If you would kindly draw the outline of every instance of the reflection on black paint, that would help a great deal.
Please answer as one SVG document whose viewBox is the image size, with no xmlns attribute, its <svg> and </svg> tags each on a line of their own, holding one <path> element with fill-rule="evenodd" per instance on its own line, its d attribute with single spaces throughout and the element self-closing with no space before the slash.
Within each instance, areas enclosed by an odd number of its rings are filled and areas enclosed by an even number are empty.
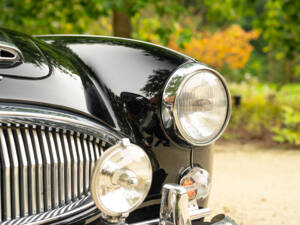
<svg viewBox="0 0 300 225">
<path fill-rule="evenodd" d="M 171 72 L 170 70 L 163 69 L 153 70 L 153 74 L 149 75 L 147 82 L 144 87 L 141 88 L 141 90 L 147 97 L 151 97 L 152 98 L 161 96 L 165 83 L 169 76 L 170 76 Z"/>
<path fill-rule="evenodd" d="M 86 45 L 99 44 L 115 46 L 122 46 L 142 50 L 142 55 L 154 57 L 158 61 L 168 61 L 173 64 L 182 64 L 187 60 L 187 56 L 181 54 L 170 49 L 160 47 L 160 46 L 153 45 L 149 43 L 137 41 L 135 40 L 119 39 L 111 37 L 105 37 L 83 36 L 71 36 L 67 37 L 67 36 L 63 37 L 59 36 L 60 37 L 51 36 L 53 37 L 41 37 L 41 39 L 50 40 L 51 44 L 58 46 L 66 46 L 72 44 L 78 44 L 80 43 Z"/>
<path fill-rule="evenodd" d="M 36 79 L 45 77 L 49 75 L 50 71 L 47 60 L 36 44 L 33 42 L 31 37 L 20 33 L 4 29 L 0 29 L 0 39 L 8 44 L 14 45 L 19 48 L 22 53 L 24 60 L 13 67 L 0 68 L 0 74 L 4 76 L 29 79 L 31 78 Z"/>
<path fill-rule="evenodd" d="M 57 46 L 65 52 L 71 52 L 88 67 L 89 73 L 94 75 L 100 86 L 108 97 L 112 108 L 115 114 L 119 126 L 122 132 L 133 138 L 136 143 L 146 148 L 152 148 L 161 144 L 167 146 L 169 145 L 169 141 L 165 136 L 161 128 L 160 123 L 159 114 L 162 90 L 170 74 L 180 65 L 191 59 L 185 56 L 171 50 L 147 43 L 131 40 L 106 37 L 65 36 L 40 37 L 55 46 Z M 109 50 L 105 49 L 106 57 L 113 60 L 119 60 L 109 65 L 102 63 L 104 55 L 101 55 L 101 47 L 105 47 L 109 45 L 120 48 L 117 58 L 110 54 Z M 131 84 L 122 82 L 122 78 L 126 80 L 126 76 L 121 76 L 124 72 L 121 68 L 126 68 L 126 73 L 131 73 L 131 77 L 136 76 L 140 81 L 143 80 L 144 85 L 136 85 L 133 79 Z M 126 67 L 121 60 L 129 57 L 133 61 L 138 63 L 136 67 L 130 68 Z M 109 83 L 109 71 L 113 71 L 114 75 L 119 74 L 120 78 L 119 83 Z M 91 52 L 90 56 L 85 52 L 84 58 L 80 58 L 80 50 L 86 48 L 91 49 L 96 49 L 100 52 Z M 151 62 L 151 73 L 147 70 L 143 70 L 143 65 L 149 68 L 149 62 Z M 127 51 L 124 47 L 135 51 Z M 102 74 L 101 71 L 106 71 L 106 74 Z M 113 50 L 112 54 L 117 54 Z M 119 92 L 120 88 L 124 91 Z M 112 67 L 112 65 L 120 65 Z M 82 46 L 79 49 L 78 45 Z M 132 91 L 126 91 L 128 89 Z"/>
</svg>

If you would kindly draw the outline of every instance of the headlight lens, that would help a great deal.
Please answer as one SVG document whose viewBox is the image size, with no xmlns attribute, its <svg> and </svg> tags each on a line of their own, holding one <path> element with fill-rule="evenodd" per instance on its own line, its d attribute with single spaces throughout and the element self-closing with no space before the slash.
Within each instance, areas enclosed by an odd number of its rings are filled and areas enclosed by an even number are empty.
<svg viewBox="0 0 300 225">
<path fill-rule="evenodd" d="M 205 71 L 200 71 L 191 76 L 182 83 L 175 99 L 174 116 L 180 132 L 182 136 L 192 143 L 204 143 L 208 142 L 218 135 L 224 124 L 226 118 L 228 105 L 227 98 L 227 94 L 224 86 L 220 79 L 212 73 L 204 70 Z"/>
<path fill-rule="evenodd" d="M 108 149 L 101 157 L 98 161 L 94 169 L 91 182 L 91 191 L 93 199 L 100 210 L 105 214 L 109 216 L 120 216 L 133 210 L 141 204 L 147 195 L 151 185 L 152 177 L 152 167 L 149 158 L 143 149 L 134 144 L 130 144 L 128 139 Z"/>
<path fill-rule="evenodd" d="M 217 139 L 224 130 L 229 120 L 230 108 L 230 97 L 229 92 L 223 79 L 217 72 L 209 68 L 196 63 L 191 63 L 180 68 L 172 75 L 165 88 L 163 96 L 162 115 L 162 120 L 165 128 L 173 139 L 170 127 L 172 123 L 175 127 L 175 128 L 187 143 L 196 146 L 206 145 Z M 174 122 L 172 122 L 172 117 Z"/>
</svg>

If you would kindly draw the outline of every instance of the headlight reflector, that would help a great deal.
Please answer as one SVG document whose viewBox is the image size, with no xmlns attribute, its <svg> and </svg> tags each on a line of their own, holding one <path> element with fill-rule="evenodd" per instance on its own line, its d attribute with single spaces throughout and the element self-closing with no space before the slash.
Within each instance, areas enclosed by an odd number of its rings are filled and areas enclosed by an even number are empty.
<svg viewBox="0 0 300 225">
<path fill-rule="evenodd" d="M 182 138 L 188 143 L 195 146 L 199 146 L 206 145 L 217 139 L 223 132 L 229 120 L 230 108 L 230 96 L 226 85 L 220 74 L 209 68 L 196 63 L 191 63 L 179 68 L 170 78 L 164 90 L 162 108 L 162 120 L 167 131 L 170 131 L 171 124 L 177 129 Z"/>
<path fill-rule="evenodd" d="M 149 159 L 146 153 L 138 146 L 130 143 L 128 139 L 124 139 L 121 143 L 113 146 L 104 152 L 104 153 L 97 162 L 96 166 L 95 166 L 91 180 L 91 192 L 95 203 L 104 214 L 113 217 L 117 217 L 132 211 L 140 205 L 144 200 L 150 188 L 152 179 L 152 167 Z"/>
<path fill-rule="evenodd" d="M 190 142 L 199 144 L 208 142 L 217 136 L 217 135 L 222 128 L 226 118 L 228 104 L 227 99 L 227 94 L 224 86 L 220 79 L 211 72 L 203 70 L 192 75 L 181 84 L 181 88 L 178 90 L 175 101 L 174 114 L 176 123 L 182 136 L 186 138 Z"/>
</svg>

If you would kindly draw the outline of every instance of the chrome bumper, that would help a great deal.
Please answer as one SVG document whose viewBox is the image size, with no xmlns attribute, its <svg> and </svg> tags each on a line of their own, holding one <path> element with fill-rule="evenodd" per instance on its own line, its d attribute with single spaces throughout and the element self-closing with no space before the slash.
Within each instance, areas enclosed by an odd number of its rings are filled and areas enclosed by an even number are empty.
<svg viewBox="0 0 300 225">
<path fill-rule="evenodd" d="M 209 222 L 193 221 L 192 220 L 192 225 L 237 225 L 237 224 L 234 220 L 227 216 L 223 214 L 220 214 L 216 216 Z M 132 225 L 158 225 L 160 221 L 158 217 L 157 219 L 150 220 L 137 223 L 129 224 Z"/>
</svg>

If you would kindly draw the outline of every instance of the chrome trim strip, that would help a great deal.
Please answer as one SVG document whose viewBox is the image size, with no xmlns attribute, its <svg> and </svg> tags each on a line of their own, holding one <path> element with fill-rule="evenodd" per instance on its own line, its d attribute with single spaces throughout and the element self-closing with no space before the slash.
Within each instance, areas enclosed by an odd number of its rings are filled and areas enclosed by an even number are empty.
<svg viewBox="0 0 300 225">
<path fill-rule="evenodd" d="M 112 130 L 110 130 L 106 127 L 92 121 L 79 116 L 58 111 L 41 109 L 40 108 L 19 106 L 6 105 L 2 104 L 0 107 L 0 122 L 7 123 L 17 123 L 24 124 L 45 126 L 59 128 L 67 130 L 72 130 L 76 131 L 99 138 L 112 145 L 118 142 L 121 138 L 126 136 L 118 134 Z"/>
<path fill-rule="evenodd" d="M 237 225 L 237 224 L 234 220 L 227 216 L 223 214 L 219 214 L 212 218 L 213 219 L 209 222 L 205 222 L 201 223 L 202 222 L 197 222 L 197 224 L 202 225 L 202 224 L 211 225 Z M 131 225 L 158 225 L 159 223 L 159 219 L 154 219 L 150 220 L 134 223 L 128 224 Z"/>
<path fill-rule="evenodd" d="M 3 130 L 4 129 L 0 128 L 0 139 L 1 149 L 0 154 L 2 155 L 2 159 L 4 163 L 3 168 L 3 174 L 2 172 L 3 178 L 3 193 L 7 193 L 3 196 L 1 196 L 3 199 L 3 218 L 7 220 L 10 220 L 11 218 L 11 186 L 10 169 L 11 165 L 8 151 L 6 141 Z"/>
<path fill-rule="evenodd" d="M 139 222 L 135 223 L 131 223 L 130 225 L 158 225 L 159 221 L 159 218 L 155 219 Z"/>
</svg>

